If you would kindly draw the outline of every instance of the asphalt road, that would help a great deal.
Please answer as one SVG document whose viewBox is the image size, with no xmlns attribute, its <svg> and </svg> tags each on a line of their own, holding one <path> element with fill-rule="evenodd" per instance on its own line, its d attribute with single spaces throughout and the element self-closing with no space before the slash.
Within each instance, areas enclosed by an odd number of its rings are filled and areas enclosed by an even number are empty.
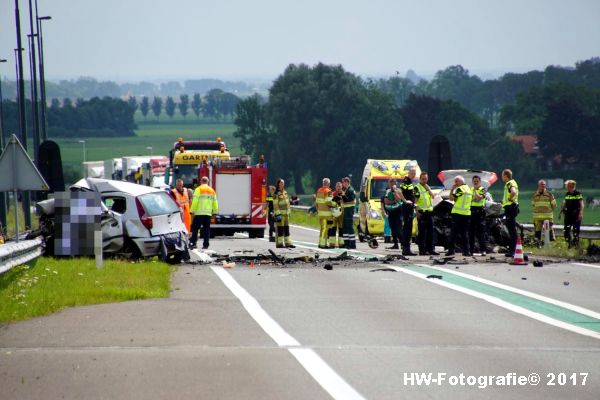
<svg viewBox="0 0 600 400">
<path fill-rule="evenodd" d="M 318 262 L 280 264 L 256 262 L 254 268 L 239 260 L 234 268 L 223 268 L 220 262 L 209 265 L 182 265 L 175 274 L 171 298 L 74 308 L 47 317 L 0 326 L 0 399 L 328 399 L 392 399 L 451 398 L 532 399 L 600 399 L 600 266 L 550 262 L 541 267 L 508 265 L 502 257 L 458 259 L 449 264 L 435 266 L 427 256 L 395 261 L 327 260 L 340 254 L 342 250 L 316 251 L 316 231 L 296 227 L 291 230 L 297 249 L 276 249 L 276 253 L 289 259 L 319 254 Z M 269 241 L 239 237 L 212 239 L 210 248 L 219 253 L 253 257 L 275 248 Z M 382 248 L 373 250 L 360 243 L 358 251 L 349 253 L 363 258 L 396 253 Z"/>
</svg>

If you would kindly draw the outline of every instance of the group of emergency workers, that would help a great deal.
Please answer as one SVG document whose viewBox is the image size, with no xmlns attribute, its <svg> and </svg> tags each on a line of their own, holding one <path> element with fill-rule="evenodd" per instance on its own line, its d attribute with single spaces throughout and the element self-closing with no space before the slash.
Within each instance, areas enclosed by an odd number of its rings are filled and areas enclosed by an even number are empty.
<svg viewBox="0 0 600 400">
<path fill-rule="evenodd" d="M 338 248 L 356 249 L 356 241 L 353 224 L 353 219 L 356 201 L 356 194 L 349 177 L 344 177 L 341 182 L 336 182 L 335 186 L 335 190 L 331 190 L 331 182 L 329 178 L 323 178 L 322 185 L 317 191 L 315 195 L 315 205 L 320 224 L 319 244 L 319 248 Z"/>
<path fill-rule="evenodd" d="M 435 250 L 433 240 L 434 225 L 432 215 L 434 194 L 428 184 L 428 172 L 421 172 L 418 183 L 414 184 L 417 170 L 411 169 L 398 188 L 396 178 L 390 179 L 382 200 L 382 210 L 390 229 L 392 246 L 387 249 L 399 249 L 401 244 L 403 256 L 415 256 L 410 247 L 412 236 L 413 218 L 417 218 L 419 255 L 440 255 Z M 480 177 L 476 175 L 472 179 L 472 186 L 467 185 L 462 176 L 456 176 L 449 197 L 454 203 L 451 213 L 452 227 L 446 255 L 455 255 L 455 246 L 459 245 L 464 256 L 472 256 L 475 252 L 477 239 L 480 254 L 486 255 L 487 247 L 485 215 L 486 188 L 482 186 Z M 356 249 L 353 221 L 356 199 L 356 194 L 349 177 L 344 177 L 332 190 L 330 178 L 324 178 L 315 195 L 315 204 L 320 223 L 319 248 L 339 248 Z M 190 247 L 195 248 L 198 237 L 198 230 L 202 229 L 203 249 L 208 248 L 209 244 L 211 218 L 217 215 L 218 209 L 216 192 L 208 185 L 209 179 L 202 176 L 201 184 L 193 189 L 185 188 L 181 179 L 177 180 L 172 194 L 182 212 L 182 218 L 190 237 Z M 269 231 L 269 240 L 279 248 L 294 248 L 290 235 L 289 218 L 291 210 L 290 197 L 285 189 L 285 181 L 279 178 L 275 186 L 270 186 L 267 198 Z M 564 214 L 564 236 L 569 247 L 578 245 L 584 205 L 582 194 L 576 190 L 576 181 L 568 180 L 565 185 L 567 192 L 557 218 Z M 543 228 L 549 230 L 550 240 L 554 240 L 553 226 L 553 213 L 557 206 L 555 196 L 547 190 L 545 180 L 540 180 L 532 198 L 534 230 L 537 243 L 541 244 Z M 501 173 L 504 186 L 502 202 L 506 224 L 510 237 L 510 245 L 506 256 L 514 256 L 517 239 L 517 229 L 516 218 L 519 213 L 519 189 L 510 169 L 506 169 Z"/>
<path fill-rule="evenodd" d="M 422 172 L 418 183 L 414 184 L 416 177 L 416 169 L 411 169 L 398 188 L 396 178 L 390 179 L 385 193 L 381 200 L 383 213 L 386 221 L 386 241 L 394 244 L 387 249 L 399 249 L 401 244 L 403 256 L 417 255 L 410 250 L 412 235 L 413 219 L 417 217 L 418 233 L 417 242 L 420 255 L 440 255 L 435 250 L 433 242 L 433 201 L 434 194 L 428 184 L 428 172 Z M 481 178 L 475 174 L 472 179 L 472 186 L 467 185 L 462 176 L 456 176 L 449 198 L 454 202 L 451 212 L 452 222 L 451 234 L 448 243 L 447 255 L 454 255 L 456 246 L 460 247 L 464 256 L 471 256 L 475 253 L 477 240 L 479 253 L 485 256 L 487 252 L 487 230 L 485 206 L 487 198 L 486 188 L 481 184 Z M 569 247 L 578 246 L 580 228 L 583 215 L 583 197 L 576 189 L 576 181 L 568 180 L 565 184 L 567 192 L 558 216 L 565 215 L 564 228 L 564 237 Z M 516 249 L 517 237 L 517 225 L 516 218 L 519 213 L 519 187 L 510 169 L 505 169 L 502 173 L 503 189 L 502 206 L 504 210 L 505 222 L 510 238 L 507 257 L 513 257 Z M 552 230 L 553 212 L 557 205 L 554 195 L 546 189 L 546 182 L 542 179 L 538 183 L 538 189 L 532 197 L 534 228 L 537 243 L 541 244 L 542 228 L 548 229 L 553 241 L 554 237 Z M 320 215 L 327 217 L 327 202 L 321 193 L 326 186 L 324 181 L 324 187 L 317 190 L 317 209 L 322 210 Z M 324 234 L 325 220 L 322 220 L 320 246 L 324 245 Z"/>
</svg>

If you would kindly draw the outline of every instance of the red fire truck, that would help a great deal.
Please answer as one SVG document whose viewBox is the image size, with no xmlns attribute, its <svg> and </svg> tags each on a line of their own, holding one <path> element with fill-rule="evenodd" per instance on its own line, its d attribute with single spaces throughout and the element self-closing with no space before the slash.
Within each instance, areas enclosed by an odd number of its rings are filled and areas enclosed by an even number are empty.
<svg viewBox="0 0 600 400">
<path fill-rule="evenodd" d="M 224 143 L 219 139 L 213 142 L 207 141 L 185 141 L 181 138 L 175 144 L 171 152 L 172 186 L 177 178 L 183 179 L 185 186 L 191 188 L 194 183 L 200 182 L 201 177 L 205 176 L 209 178 L 209 185 L 215 189 L 219 206 L 218 214 L 211 224 L 211 234 L 224 235 L 231 235 L 235 232 L 248 232 L 250 238 L 263 238 L 265 229 L 267 225 L 267 206 L 266 202 L 267 188 L 267 169 L 262 157 L 258 164 L 252 166 L 250 156 L 231 156 L 227 150 Z"/>
</svg>

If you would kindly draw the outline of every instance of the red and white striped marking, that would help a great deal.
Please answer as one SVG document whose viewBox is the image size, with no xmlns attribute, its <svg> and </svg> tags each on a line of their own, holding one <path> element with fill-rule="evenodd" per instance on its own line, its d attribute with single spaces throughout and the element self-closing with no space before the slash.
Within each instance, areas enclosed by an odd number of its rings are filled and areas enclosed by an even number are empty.
<svg viewBox="0 0 600 400">
<path fill-rule="evenodd" d="M 265 216 L 265 208 L 263 204 L 259 203 L 257 204 L 252 204 L 251 211 L 251 218 L 254 218 L 258 216 L 262 213 L 261 217 L 262 216 Z"/>
</svg>

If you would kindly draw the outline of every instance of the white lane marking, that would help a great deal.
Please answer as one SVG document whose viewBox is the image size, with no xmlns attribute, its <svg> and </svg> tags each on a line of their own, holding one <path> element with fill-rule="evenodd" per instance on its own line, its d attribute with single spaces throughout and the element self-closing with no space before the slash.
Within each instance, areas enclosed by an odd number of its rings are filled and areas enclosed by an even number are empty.
<svg viewBox="0 0 600 400">
<path fill-rule="evenodd" d="M 583 335 L 595 338 L 600 340 L 600 333 L 576 326 L 560 321 L 515 305 L 495 297 L 485 294 L 454 284 L 437 279 L 429 279 L 424 275 L 420 273 L 400 267 L 395 267 L 384 264 L 380 267 L 391 268 L 396 270 L 429 282 L 435 284 L 481 299 L 498 306 L 514 312 L 551 325 Z"/>
<path fill-rule="evenodd" d="M 221 267 L 210 267 L 225 285 L 240 301 L 249 314 L 270 337 L 280 346 L 300 346 L 299 342 L 282 329 L 280 325 L 269 316 L 255 299 L 242 287 L 237 282 L 230 274 Z"/>
<path fill-rule="evenodd" d="M 289 225 L 292 227 L 305 230 L 316 232 L 321 232 L 318 229 L 310 228 L 298 225 Z"/>
<path fill-rule="evenodd" d="M 270 337 L 281 347 L 288 347 L 287 349 L 298 361 L 320 386 L 336 400 L 354 399 L 359 400 L 364 400 L 364 397 L 361 395 L 340 376 L 312 349 L 300 348 L 300 343 L 294 338 L 286 332 L 281 327 L 276 321 L 272 319 L 254 298 L 226 271 L 221 267 L 210 267 L 225 285 L 240 301 L 249 314 Z"/>
<path fill-rule="evenodd" d="M 328 365 L 322 359 L 314 350 L 303 348 L 290 348 L 289 351 L 307 371 L 334 399 L 365 399 L 350 386 Z"/>
<path fill-rule="evenodd" d="M 505 290 L 525 296 L 561 307 L 596 319 L 600 320 L 600 313 L 575 305 L 551 298 L 531 292 L 492 281 L 472 275 L 457 271 L 453 271 L 438 267 L 416 264 L 425 267 L 434 269 L 459 276 L 475 281 L 499 288 Z"/>
<path fill-rule="evenodd" d="M 571 264 L 580 266 L 589 267 L 593 268 L 600 269 L 600 265 L 587 264 L 583 263 L 577 263 L 573 262 L 575 263 L 569 263 Z"/>
</svg>

